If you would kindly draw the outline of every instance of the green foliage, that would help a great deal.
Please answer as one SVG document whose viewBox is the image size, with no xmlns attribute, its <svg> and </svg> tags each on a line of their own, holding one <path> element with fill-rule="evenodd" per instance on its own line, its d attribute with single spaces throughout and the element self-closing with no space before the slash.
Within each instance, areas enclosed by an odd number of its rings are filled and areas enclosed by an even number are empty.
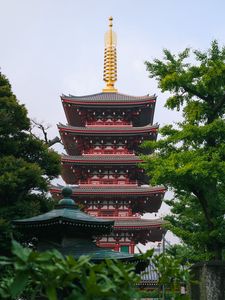
<svg viewBox="0 0 225 300">
<path fill-rule="evenodd" d="M 0 74 L 0 130 L 0 137 L 8 135 L 12 133 L 15 135 L 19 133 L 23 130 L 28 130 L 30 125 L 30 122 L 28 117 L 27 116 L 27 111 L 24 105 L 19 105 L 15 96 L 12 92 L 10 83 L 4 75 Z"/>
<path fill-rule="evenodd" d="M 13 252 L 14 256 L 10 258 L 0 257 L 0 268 L 9 270 L 0 281 L 0 293 L 1 299 L 16 299 L 20 297 L 31 300 L 38 296 L 46 296 L 46 299 L 53 300 L 61 299 L 68 300 L 76 299 L 81 300 L 99 300 L 103 299 L 116 300 L 124 300 L 134 298 L 138 299 L 139 294 L 135 288 L 135 284 L 139 282 L 139 277 L 134 273 L 134 266 L 108 260 L 99 264 L 93 264 L 88 257 L 82 256 L 77 260 L 69 256 L 64 258 L 60 253 L 56 251 L 40 253 L 22 247 L 17 242 L 13 242 Z"/>
<path fill-rule="evenodd" d="M 176 300 L 181 299 L 189 299 L 188 295 L 181 295 L 181 288 L 182 286 L 187 287 L 190 281 L 190 277 L 188 268 L 189 266 L 188 264 L 182 265 L 181 260 L 172 256 L 168 254 L 162 253 L 162 254 L 154 256 L 153 259 L 153 263 L 158 273 L 159 277 L 159 286 L 164 286 L 165 290 L 165 294 L 168 294 Z M 169 291 L 169 293 L 166 292 Z"/>
<path fill-rule="evenodd" d="M 196 251 L 193 246 L 182 244 L 175 244 L 173 245 L 172 245 L 166 249 L 166 253 L 170 256 L 177 260 L 179 260 L 181 265 L 184 266 L 190 265 L 199 261 L 204 260 L 209 260 L 210 258 L 209 254 L 207 253 L 203 253 L 199 251 Z"/>
<path fill-rule="evenodd" d="M 174 126 L 168 125 L 159 130 L 163 139 L 155 142 L 147 142 L 143 145 L 148 149 L 155 150 L 155 154 L 143 158 L 148 163 L 144 165 L 151 179 L 151 184 L 162 184 L 174 191 L 175 197 L 166 203 L 170 205 L 172 214 L 167 217 L 169 228 L 187 244 L 194 249 L 202 259 L 221 259 L 225 244 L 225 126 L 224 118 L 225 110 L 225 48 L 220 49 L 217 42 L 213 41 L 211 47 L 207 52 L 193 51 L 193 55 L 196 61 L 193 65 L 188 59 L 190 55 L 190 48 L 177 55 L 171 54 L 168 50 L 164 50 L 165 58 L 161 61 L 156 59 L 153 63 L 145 62 L 151 78 L 156 78 L 162 91 L 169 91 L 171 95 L 166 102 L 166 106 L 170 109 L 182 110 L 184 120 Z"/>
<path fill-rule="evenodd" d="M 190 300 L 188 293 L 188 287 L 190 283 L 189 263 L 183 256 L 175 255 L 171 248 L 170 251 L 166 250 L 167 251 L 158 255 L 154 255 L 151 259 L 151 263 L 154 267 L 154 268 L 158 275 L 158 288 L 152 291 L 141 291 L 141 298 L 157 298 L 168 300 L 172 300 L 172 299 L 176 300 L 183 299 Z M 181 294 L 181 288 L 185 288 L 185 295 L 182 290 Z"/>
<path fill-rule="evenodd" d="M 13 219 L 27 217 L 31 216 L 33 212 L 38 213 L 45 211 L 49 207 L 50 203 L 46 196 L 47 189 L 50 179 L 59 175 L 60 169 L 60 158 L 58 154 L 47 147 L 44 142 L 37 138 L 29 132 L 31 128 L 30 123 L 25 106 L 21 104 L 17 101 L 16 97 L 12 92 L 10 84 L 6 77 L 0 73 L 0 165 L 0 239 L 1 243 L 0 252 L 6 256 L 9 252 L 9 242 L 11 238 L 11 227 L 9 222 Z"/>
</svg>

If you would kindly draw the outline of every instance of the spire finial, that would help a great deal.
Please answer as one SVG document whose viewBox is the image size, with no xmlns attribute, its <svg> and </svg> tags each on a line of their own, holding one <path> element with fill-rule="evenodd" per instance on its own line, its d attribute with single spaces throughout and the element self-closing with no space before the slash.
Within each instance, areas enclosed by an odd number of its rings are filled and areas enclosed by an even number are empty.
<svg viewBox="0 0 225 300">
<path fill-rule="evenodd" d="M 113 25 L 112 20 L 113 22 L 113 17 L 111 15 L 109 18 L 109 27 L 112 27 Z"/>
<path fill-rule="evenodd" d="M 117 79 L 117 67 L 116 46 L 116 36 L 115 32 L 112 31 L 113 22 L 113 18 L 109 16 L 109 30 L 106 32 L 105 37 L 105 41 L 104 62 L 104 81 L 106 82 L 106 86 L 103 90 L 103 92 L 117 92 L 117 89 L 115 89 L 114 84 Z"/>
</svg>

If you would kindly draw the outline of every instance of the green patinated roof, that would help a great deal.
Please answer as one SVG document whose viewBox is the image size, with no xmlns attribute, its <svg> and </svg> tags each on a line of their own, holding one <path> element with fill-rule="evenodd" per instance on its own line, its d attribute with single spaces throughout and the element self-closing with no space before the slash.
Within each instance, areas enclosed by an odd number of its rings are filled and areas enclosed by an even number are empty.
<svg viewBox="0 0 225 300">
<path fill-rule="evenodd" d="M 110 233 L 113 229 L 114 221 L 109 221 L 98 219 L 87 214 L 81 211 L 75 203 L 73 199 L 69 198 L 72 194 L 72 189 L 67 187 L 68 188 L 64 188 L 62 192 L 64 196 L 64 199 L 60 200 L 56 208 L 46 213 L 26 219 L 14 220 L 13 223 L 15 225 L 19 228 L 26 228 L 26 232 L 30 228 L 40 228 L 47 227 L 48 229 L 52 227 L 61 226 L 72 227 L 74 230 L 74 236 L 76 236 L 76 230 L 78 227 L 80 232 L 84 232 L 87 231 L 93 235 L 101 233 L 106 234 Z"/>
<path fill-rule="evenodd" d="M 108 234 L 113 230 L 114 221 L 106 221 L 99 219 L 93 217 L 79 210 L 80 209 L 62 208 L 60 209 L 58 208 L 44 214 L 29 218 L 20 220 L 14 220 L 13 223 L 15 225 L 19 228 L 26 228 L 26 232 L 30 228 L 31 231 L 35 228 L 40 230 L 44 230 L 43 227 L 47 227 L 49 231 L 52 226 L 53 229 L 59 226 L 64 226 L 73 228 L 75 237 L 78 229 L 80 233 L 87 231 L 93 235 L 102 234 Z"/>
<path fill-rule="evenodd" d="M 61 209 L 58 208 L 48 212 L 40 215 L 25 219 L 18 220 L 12 221 L 16 224 L 23 223 L 38 223 L 52 220 L 59 219 L 67 220 L 73 222 L 73 221 L 77 222 L 88 223 L 104 225 L 113 225 L 113 222 L 106 221 L 98 219 L 87 214 L 83 212 L 78 209 L 65 208 L 61 208 Z"/>
</svg>

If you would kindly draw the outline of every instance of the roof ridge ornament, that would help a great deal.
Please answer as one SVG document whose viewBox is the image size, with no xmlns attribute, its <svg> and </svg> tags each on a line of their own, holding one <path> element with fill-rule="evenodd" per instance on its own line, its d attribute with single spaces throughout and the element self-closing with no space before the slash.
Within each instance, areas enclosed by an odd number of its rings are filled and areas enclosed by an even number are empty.
<svg viewBox="0 0 225 300">
<path fill-rule="evenodd" d="M 68 186 L 67 186 L 62 189 L 62 194 L 64 198 L 60 200 L 56 206 L 56 209 L 67 208 L 73 209 L 77 209 L 79 208 L 77 204 L 75 202 L 71 197 L 73 192 L 71 188 Z"/>
<path fill-rule="evenodd" d="M 117 62 L 116 47 L 117 41 L 116 37 L 116 33 L 112 31 L 113 22 L 112 24 L 113 18 L 109 16 L 109 29 L 105 34 L 105 40 L 104 61 L 104 74 L 103 78 L 106 83 L 106 87 L 101 91 L 108 93 L 112 92 L 113 93 L 117 92 L 117 90 L 114 86 L 115 82 L 117 79 Z"/>
</svg>

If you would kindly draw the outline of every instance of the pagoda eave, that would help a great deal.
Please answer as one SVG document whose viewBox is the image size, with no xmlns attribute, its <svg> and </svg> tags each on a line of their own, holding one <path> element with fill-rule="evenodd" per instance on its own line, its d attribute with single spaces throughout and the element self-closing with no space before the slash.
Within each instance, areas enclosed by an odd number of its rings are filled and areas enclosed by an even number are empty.
<svg viewBox="0 0 225 300">
<path fill-rule="evenodd" d="M 166 191 L 165 187 L 161 186 L 155 187 L 143 187 L 139 186 L 139 187 L 132 188 L 116 187 L 109 187 L 105 188 L 101 187 L 97 187 L 85 188 L 77 187 L 73 189 L 73 197 L 87 196 L 94 195 L 100 196 L 111 195 L 116 195 L 139 196 L 148 196 L 158 194 L 162 194 L 164 195 Z M 52 194 L 56 194 L 61 195 L 61 187 L 53 186 L 51 186 L 50 191 Z"/>
<path fill-rule="evenodd" d="M 114 225 L 114 231 L 138 231 L 142 230 L 145 231 L 156 229 L 161 230 L 161 226 L 160 226 L 157 224 L 152 224 L 150 225 L 136 225 L 138 226 L 132 225 L 121 225 L 123 226 L 119 225 Z"/>
<path fill-rule="evenodd" d="M 104 220 L 110 220 L 110 219 L 115 221 L 114 226 L 114 231 L 117 230 L 148 230 L 155 229 L 164 230 L 163 227 L 164 226 L 166 222 L 161 219 L 150 220 L 146 219 L 138 218 L 136 217 L 132 218 L 132 221 L 129 217 L 127 218 L 119 218 L 111 217 L 113 218 L 106 217 L 102 217 L 99 219 Z"/>
<path fill-rule="evenodd" d="M 105 134 L 120 135 L 131 135 L 146 134 L 153 133 L 157 134 L 158 129 L 158 125 L 152 125 L 141 127 L 127 127 L 123 126 L 119 127 L 112 127 L 114 126 L 108 127 L 97 128 L 95 127 L 81 127 L 67 126 L 59 123 L 58 127 L 60 134 L 68 134 L 70 133 L 80 135 L 95 135 L 100 134 L 107 135 Z"/>
<path fill-rule="evenodd" d="M 149 104 L 154 105 L 155 105 L 156 100 L 152 99 L 147 100 L 143 101 L 135 102 L 118 102 L 120 101 L 114 102 L 109 102 L 105 101 L 99 102 L 91 102 L 85 101 L 87 102 L 73 100 L 71 99 L 61 98 L 64 105 L 65 104 L 69 104 L 75 106 L 92 108 L 96 107 L 100 107 L 104 108 L 107 107 L 107 108 L 111 106 L 112 107 L 124 108 L 127 107 L 136 107 L 145 106 Z"/>
<path fill-rule="evenodd" d="M 61 162 L 67 164 L 122 164 L 120 163 L 127 164 L 135 164 L 143 162 L 139 157 L 132 155 L 119 155 L 115 156 L 105 155 L 93 155 L 73 156 L 64 156 L 66 155 L 62 156 Z"/>
</svg>

